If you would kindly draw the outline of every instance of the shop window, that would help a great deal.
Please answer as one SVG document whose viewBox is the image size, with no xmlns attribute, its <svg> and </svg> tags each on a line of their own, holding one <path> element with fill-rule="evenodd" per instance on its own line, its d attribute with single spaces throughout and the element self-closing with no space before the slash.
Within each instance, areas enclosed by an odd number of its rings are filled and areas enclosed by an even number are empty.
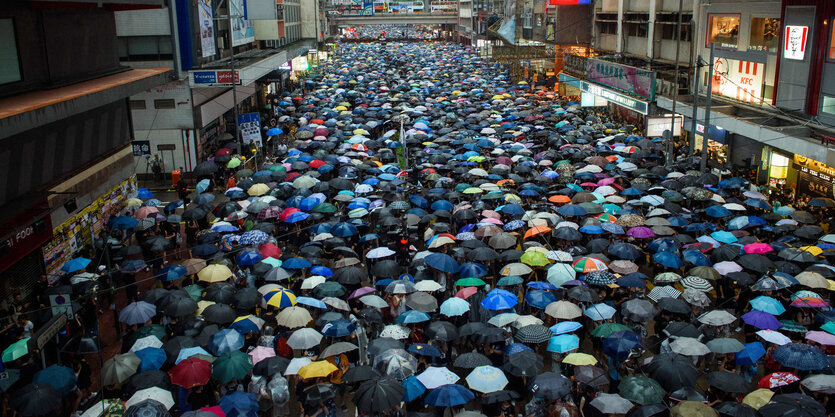
<svg viewBox="0 0 835 417">
<path fill-rule="evenodd" d="M 728 15 L 715 15 L 709 14 L 708 19 L 706 45 L 708 48 L 711 43 L 715 43 L 718 48 L 737 49 L 738 45 L 739 34 L 740 14 Z"/>
<path fill-rule="evenodd" d="M 824 113 L 831 114 L 835 115 L 835 97 L 829 96 L 824 95 L 823 98 L 821 111 Z"/>
<path fill-rule="evenodd" d="M 16 38 L 13 19 L 5 19 L 0 19 L 0 84 L 5 84 L 22 80 L 19 59 L 19 53 Z"/>
<path fill-rule="evenodd" d="M 788 172 L 789 158 L 776 153 L 772 153 L 770 158 L 769 179 L 769 185 L 773 187 L 785 184 Z"/>
<path fill-rule="evenodd" d="M 750 39 L 749 43 L 748 50 L 775 52 L 778 48 L 780 32 L 780 19 L 767 17 L 753 17 L 751 21 Z"/>
</svg>

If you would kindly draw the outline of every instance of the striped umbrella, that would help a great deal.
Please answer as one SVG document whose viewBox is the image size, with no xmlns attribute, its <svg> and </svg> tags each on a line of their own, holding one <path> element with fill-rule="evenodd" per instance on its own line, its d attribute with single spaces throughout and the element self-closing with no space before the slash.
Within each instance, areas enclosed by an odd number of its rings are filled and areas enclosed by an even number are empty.
<svg viewBox="0 0 835 417">
<path fill-rule="evenodd" d="M 681 280 L 682 285 L 686 288 L 691 288 L 698 291 L 707 292 L 713 290 L 713 286 L 706 280 L 702 278 L 696 276 L 688 276 Z"/>
<path fill-rule="evenodd" d="M 515 335 L 516 340 L 522 343 L 531 343 L 536 344 L 548 341 L 553 337 L 553 332 L 547 327 L 543 325 L 529 325 L 518 329 Z"/>
<path fill-rule="evenodd" d="M 296 304 L 296 295 L 292 292 L 288 290 L 282 288 L 269 291 L 263 296 L 266 303 L 269 305 L 281 308 L 291 307 Z"/>
<path fill-rule="evenodd" d="M 672 298 L 676 298 L 681 295 L 681 292 L 670 286 L 657 286 L 652 289 L 648 295 L 648 298 L 652 299 L 653 301 L 658 302 L 659 299 L 667 297 Z"/>
<path fill-rule="evenodd" d="M 604 271 L 608 269 L 607 265 L 601 260 L 596 258 L 588 257 L 583 257 L 574 262 L 572 266 L 577 272 L 587 273 L 595 271 Z"/>
</svg>

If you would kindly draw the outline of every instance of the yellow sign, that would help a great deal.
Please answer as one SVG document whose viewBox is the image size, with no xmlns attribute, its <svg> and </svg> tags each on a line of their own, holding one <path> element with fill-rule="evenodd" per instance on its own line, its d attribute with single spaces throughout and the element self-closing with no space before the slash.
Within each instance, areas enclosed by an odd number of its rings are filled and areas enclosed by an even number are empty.
<svg viewBox="0 0 835 417">
<path fill-rule="evenodd" d="M 830 167 L 821 162 L 799 155 L 795 154 L 793 159 L 795 164 L 830 176 L 835 178 L 835 168 Z"/>
</svg>

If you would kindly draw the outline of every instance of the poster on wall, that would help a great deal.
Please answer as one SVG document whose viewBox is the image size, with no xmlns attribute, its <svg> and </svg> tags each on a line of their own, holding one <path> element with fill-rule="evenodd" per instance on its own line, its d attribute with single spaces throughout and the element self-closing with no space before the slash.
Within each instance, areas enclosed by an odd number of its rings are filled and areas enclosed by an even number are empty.
<svg viewBox="0 0 835 417">
<path fill-rule="evenodd" d="M 254 112 L 250 113 L 238 114 L 238 126 L 240 130 L 242 139 L 245 144 L 248 144 L 253 141 L 259 148 L 262 146 L 261 135 L 260 116 L 258 112 Z"/>
<path fill-rule="evenodd" d="M 232 18 L 232 43 L 234 47 L 253 42 L 255 40 L 254 33 L 254 28 L 252 24 L 248 19 L 246 0 L 227 0 L 231 8 Z"/>
<path fill-rule="evenodd" d="M 509 43 L 515 45 L 516 43 L 516 0 L 506 0 L 504 3 L 504 17 L 501 25 L 497 32 L 497 34 Z"/>
<path fill-rule="evenodd" d="M 363 0 L 362 8 L 361 13 L 362 16 L 373 16 L 374 14 L 374 1 L 372 0 Z"/>
<path fill-rule="evenodd" d="M 803 60 L 805 57 L 805 53 L 807 44 L 808 26 L 786 26 L 785 36 L 783 49 L 784 51 L 784 58 L 795 60 Z"/>
<path fill-rule="evenodd" d="M 723 58 L 716 58 L 713 69 L 712 90 L 713 93 L 743 101 L 757 103 L 762 100 L 762 93 L 763 75 L 765 71 L 765 65 L 761 63 Z"/>
<path fill-rule="evenodd" d="M 216 50 L 214 29 L 212 3 L 212 0 L 198 0 L 198 11 L 202 56 L 203 57 L 210 57 L 216 55 Z"/>
</svg>

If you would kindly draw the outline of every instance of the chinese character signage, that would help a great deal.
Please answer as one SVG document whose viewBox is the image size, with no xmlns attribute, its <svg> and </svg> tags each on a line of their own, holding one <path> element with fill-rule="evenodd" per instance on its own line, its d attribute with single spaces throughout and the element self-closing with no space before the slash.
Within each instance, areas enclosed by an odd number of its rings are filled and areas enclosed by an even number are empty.
<svg viewBox="0 0 835 417">
<path fill-rule="evenodd" d="M 150 147 L 150 141 L 132 141 L 131 145 L 132 151 L 133 156 L 142 156 L 151 154 Z"/>
<path fill-rule="evenodd" d="M 805 57 L 805 53 L 807 44 L 808 26 L 786 26 L 784 44 L 783 48 L 784 58 L 795 60 L 803 60 Z"/>
<path fill-rule="evenodd" d="M 234 83 L 233 82 L 233 71 L 229 70 L 206 70 L 202 71 L 191 71 L 191 81 L 192 85 L 207 86 L 230 86 L 235 84 L 240 85 L 241 83 L 238 71 L 234 71 Z"/>
<path fill-rule="evenodd" d="M 614 88 L 624 92 L 637 95 L 654 101 L 655 96 L 655 72 L 650 70 L 643 69 L 597 59 L 588 59 L 586 66 L 586 75 L 588 80 Z"/>
<path fill-rule="evenodd" d="M 210 57 L 215 55 L 216 51 L 213 17 L 212 0 L 198 0 L 198 13 L 201 43 L 202 57 Z"/>
</svg>

